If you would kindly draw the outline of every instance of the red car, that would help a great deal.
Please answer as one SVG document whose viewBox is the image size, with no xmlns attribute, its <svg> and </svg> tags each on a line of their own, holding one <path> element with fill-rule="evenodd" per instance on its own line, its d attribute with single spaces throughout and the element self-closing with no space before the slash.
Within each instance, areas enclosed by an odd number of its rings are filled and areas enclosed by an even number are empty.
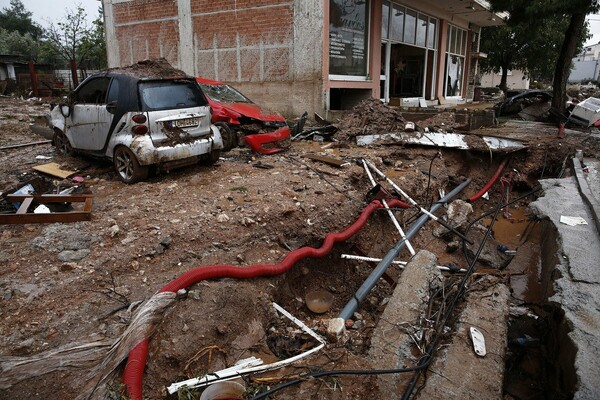
<svg viewBox="0 0 600 400">
<path fill-rule="evenodd" d="M 212 123 L 219 128 L 223 141 L 224 151 L 245 143 L 254 151 L 261 154 L 272 154 L 286 149 L 290 144 L 290 129 L 287 125 L 285 118 L 275 112 L 268 112 L 264 110 L 231 86 L 224 83 L 197 77 L 196 80 L 207 97 L 212 110 Z"/>
</svg>

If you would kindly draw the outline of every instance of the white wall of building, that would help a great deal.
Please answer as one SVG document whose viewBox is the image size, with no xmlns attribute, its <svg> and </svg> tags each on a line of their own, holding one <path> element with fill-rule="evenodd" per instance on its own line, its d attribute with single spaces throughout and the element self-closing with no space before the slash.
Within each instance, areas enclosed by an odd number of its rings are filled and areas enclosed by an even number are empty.
<svg viewBox="0 0 600 400">
<path fill-rule="evenodd" d="M 525 90 L 529 89 L 530 81 L 528 77 L 521 71 L 516 70 L 512 71 L 508 71 L 507 81 L 507 85 L 510 90 Z M 501 73 L 486 73 L 481 76 L 481 87 L 495 87 L 499 85 L 502 77 Z"/>
</svg>

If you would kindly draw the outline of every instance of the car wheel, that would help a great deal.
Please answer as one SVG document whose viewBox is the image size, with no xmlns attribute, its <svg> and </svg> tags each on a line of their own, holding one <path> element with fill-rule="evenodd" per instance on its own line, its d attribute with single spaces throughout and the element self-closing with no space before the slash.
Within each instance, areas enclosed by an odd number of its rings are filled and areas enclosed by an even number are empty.
<svg viewBox="0 0 600 400">
<path fill-rule="evenodd" d="M 235 134 L 229 126 L 229 125 L 224 122 L 218 122 L 214 124 L 218 128 L 222 138 L 223 144 L 223 151 L 228 151 L 233 148 L 237 146 L 237 142 Z"/>
<path fill-rule="evenodd" d="M 113 159 L 114 168 L 120 178 L 124 183 L 131 184 L 146 179 L 148 175 L 149 169 L 147 166 L 141 166 L 132 151 L 128 148 L 124 146 L 120 146 L 115 149 Z"/>
<path fill-rule="evenodd" d="M 69 155 L 73 154 L 73 149 L 71 145 L 69 140 L 63 132 L 57 129 L 56 128 L 53 139 L 53 143 L 55 147 L 56 152 L 61 155 Z"/>
<path fill-rule="evenodd" d="M 219 159 L 221 155 L 221 151 L 221 149 L 214 150 L 207 154 L 203 156 L 202 161 L 203 164 L 208 165 L 212 165 L 216 163 Z"/>
</svg>

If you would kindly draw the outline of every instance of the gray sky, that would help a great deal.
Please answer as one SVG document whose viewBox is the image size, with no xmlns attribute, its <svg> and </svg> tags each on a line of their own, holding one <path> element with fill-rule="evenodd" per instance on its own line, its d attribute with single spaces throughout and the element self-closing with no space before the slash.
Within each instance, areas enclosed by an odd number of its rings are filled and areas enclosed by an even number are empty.
<svg viewBox="0 0 600 400">
<path fill-rule="evenodd" d="M 67 9 L 75 9 L 78 3 L 83 6 L 88 16 L 90 22 L 95 19 L 100 2 L 99 0 L 21 0 L 27 9 L 33 13 L 33 19 L 45 27 L 49 26 L 49 21 L 56 21 L 62 19 L 65 15 Z M 594 36 L 585 44 L 588 45 L 600 43 L 600 15 L 590 15 L 586 18 L 590 21 L 590 31 Z M 0 0 L 0 9 L 9 6 L 11 0 Z"/>
<path fill-rule="evenodd" d="M 50 22 L 55 22 L 62 19 L 67 13 L 67 9 L 75 10 L 79 3 L 85 10 L 90 24 L 96 17 L 98 13 L 97 10 L 101 3 L 99 0 L 21 0 L 27 10 L 33 13 L 33 20 L 44 27 L 48 27 Z M 10 6 L 10 0 L 0 0 L 0 9 Z"/>
</svg>

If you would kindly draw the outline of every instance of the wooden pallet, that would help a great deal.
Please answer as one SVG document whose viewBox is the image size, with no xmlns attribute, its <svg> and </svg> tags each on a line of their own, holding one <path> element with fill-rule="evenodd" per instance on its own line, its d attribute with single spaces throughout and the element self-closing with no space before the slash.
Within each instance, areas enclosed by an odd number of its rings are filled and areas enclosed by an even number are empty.
<svg viewBox="0 0 600 400">
<path fill-rule="evenodd" d="M 74 222 L 91 220 L 91 213 L 93 202 L 93 194 L 74 194 L 62 195 L 58 194 L 30 195 L 20 195 L 10 194 L 5 198 L 11 202 L 21 202 L 21 205 L 15 214 L 0 214 L 0 224 L 30 224 L 37 223 Z M 27 212 L 33 202 L 42 204 L 55 203 L 83 203 L 83 209 L 74 211 L 43 213 L 39 213 Z"/>
</svg>

